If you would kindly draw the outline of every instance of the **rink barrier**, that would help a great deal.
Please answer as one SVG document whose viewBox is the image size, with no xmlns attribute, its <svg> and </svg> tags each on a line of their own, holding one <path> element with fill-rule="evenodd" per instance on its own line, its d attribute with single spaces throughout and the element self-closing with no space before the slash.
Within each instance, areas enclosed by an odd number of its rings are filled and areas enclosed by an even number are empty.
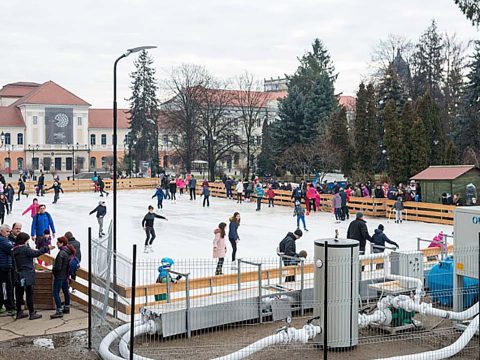
<svg viewBox="0 0 480 360">
<path fill-rule="evenodd" d="M 212 259 L 197 259 L 189 261 L 182 265 L 182 259 L 178 260 L 176 266 L 183 267 L 187 270 L 194 272 L 190 276 L 188 289 L 183 281 L 173 284 L 147 282 L 135 286 L 136 301 L 134 310 L 135 314 L 139 314 L 141 309 L 146 307 L 153 308 L 169 304 L 184 304 L 187 299 L 195 300 L 202 299 L 209 301 L 214 297 L 233 295 L 240 291 L 248 292 L 258 288 L 257 282 L 261 281 L 265 286 L 285 286 L 282 279 L 288 276 L 292 276 L 302 279 L 301 288 L 305 287 L 305 282 L 312 278 L 314 271 L 313 261 L 306 261 L 299 264 L 286 266 L 276 259 L 269 258 L 256 261 L 263 267 L 254 270 L 244 264 L 236 270 L 231 270 L 225 265 L 225 275 L 214 275 L 216 261 Z M 80 266 L 77 272 L 77 279 L 71 282 L 71 287 L 77 291 L 71 295 L 72 300 L 83 305 L 88 305 L 88 271 Z M 137 265 L 144 274 L 156 273 L 160 260 L 144 260 L 137 260 Z M 423 263 L 427 266 L 433 257 L 440 258 L 444 255 L 441 248 L 426 248 L 418 250 L 423 254 Z M 367 274 L 373 270 L 373 265 L 383 264 L 390 261 L 386 259 L 368 259 L 361 261 L 361 265 L 365 267 L 363 273 Z M 129 299 L 132 295 L 132 287 L 125 284 L 117 283 L 116 292 L 120 298 Z M 120 301 L 117 305 L 118 313 L 124 316 L 131 315 L 132 308 L 129 303 Z M 93 288 L 92 293 L 93 298 L 98 299 L 102 297 L 99 287 L 104 286 L 102 282 L 92 277 Z M 49 254 L 43 254 L 40 259 L 53 265 L 55 258 Z M 114 302 L 113 292 L 109 295 L 108 304 L 113 313 Z M 37 264 L 36 267 L 42 271 L 51 270 L 51 266 L 45 267 Z M 448 244 L 447 255 L 453 254 L 453 244 Z M 168 294 L 163 298 L 157 298 L 159 294 Z M 141 282 L 146 280 L 141 278 Z"/>
<path fill-rule="evenodd" d="M 449 225 L 453 225 L 453 211 L 456 206 L 421 202 L 408 201 L 403 203 L 404 207 L 403 216 L 404 220 L 413 221 L 418 221 Z M 382 217 L 388 219 L 392 217 L 391 214 L 395 201 L 393 200 L 374 198 L 351 197 L 348 206 L 350 214 L 353 218 L 355 213 L 361 211 L 367 216 L 378 217 Z M 291 191 L 279 190 L 275 190 L 274 205 L 294 207 L 291 197 Z M 226 191 L 223 182 L 209 182 L 211 196 L 223 198 L 226 198 Z M 329 194 L 320 194 L 320 211 L 333 213 L 331 204 L 333 195 Z M 256 203 L 256 195 L 253 191 L 251 195 L 253 205 Z M 202 190 L 201 184 L 197 184 L 197 194 L 200 195 Z M 262 204 L 269 203 L 265 195 L 262 200 Z M 236 193 L 233 188 L 233 198 L 236 202 Z"/>
<path fill-rule="evenodd" d="M 117 190 L 150 189 L 155 188 L 159 183 L 159 178 L 129 178 L 127 179 L 117 179 Z M 62 189 L 66 192 L 85 192 L 94 191 L 94 185 L 92 181 L 88 179 L 84 180 L 66 180 L 60 179 Z M 37 183 L 36 181 L 28 181 L 25 183 L 27 192 L 31 194 L 35 194 L 35 187 Z M 105 186 L 105 190 L 109 192 L 113 186 L 113 180 L 109 179 L 104 180 Z M 54 182 L 49 180 L 50 181 L 45 181 L 44 189 L 49 188 Z M 54 192 L 51 189 L 49 193 Z"/>
</svg>

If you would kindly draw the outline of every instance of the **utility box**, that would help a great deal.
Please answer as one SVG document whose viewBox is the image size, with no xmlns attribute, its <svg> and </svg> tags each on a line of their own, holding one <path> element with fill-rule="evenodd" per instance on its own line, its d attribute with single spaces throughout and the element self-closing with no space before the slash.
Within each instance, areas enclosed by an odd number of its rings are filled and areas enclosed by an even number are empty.
<svg viewBox="0 0 480 360">
<path fill-rule="evenodd" d="M 422 252 L 409 252 L 405 253 L 399 252 L 392 252 L 390 255 L 391 274 L 415 278 L 419 279 L 423 281 L 424 277 L 423 256 Z M 409 284 L 400 284 L 404 287 L 409 287 Z"/>
<path fill-rule="evenodd" d="M 314 268 L 314 316 L 319 316 L 318 325 L 322 327 L 322 333 L 314 340 L 320 342 L 320 346 L 324 344 L 324 337 L 327 333 L 327 347 L 333 349 L 351 348 L 358 344 L 358 318 L 359 296 L 359 241 L 347 239 L 333 239 L 322 239 L 314 241 Z"/>
<path fill-rule="evenodd" d="M 463 287 L 463 277 L 467 277 L 475 279 L 479 279 L 479 254 L 480 232 L 480 206 L 472 207 L 459 207 L 454 210 L 454 260 L 453 299 L 454 310 L 459 311 L 463 310 L 463 297 L 466 291 Z"/>
</svg>

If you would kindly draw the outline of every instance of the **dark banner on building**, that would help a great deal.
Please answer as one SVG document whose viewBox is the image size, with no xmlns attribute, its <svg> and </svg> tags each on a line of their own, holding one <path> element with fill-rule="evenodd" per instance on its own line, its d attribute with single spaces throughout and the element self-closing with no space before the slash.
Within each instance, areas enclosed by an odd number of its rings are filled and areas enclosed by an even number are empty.
<svg viewBox="0 0 480 360">
<path fill-rule="evenodd" d="M 73 108 L 59 108 L 49 107 L 45 109 L 45 144 L 73 144 Z"/>
</svg>

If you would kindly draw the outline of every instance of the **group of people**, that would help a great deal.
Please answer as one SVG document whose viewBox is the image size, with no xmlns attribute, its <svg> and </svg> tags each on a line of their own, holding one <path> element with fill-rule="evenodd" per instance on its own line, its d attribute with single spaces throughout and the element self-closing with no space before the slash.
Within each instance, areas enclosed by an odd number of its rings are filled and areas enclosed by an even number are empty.
<svg viewBox="0 0 480 360">
<path fill-rule="evenodd" d="M 11 226 L 4 224 L 0 226 L 0 288 L 6 291 L 0 291 L 0 313 L 6 312 L 18 319 L 28 318 L 32 320 L 38 319 L 43 316 L 36 312 L 34 301 L 35 277 L 35 263 L 45 267 L 51 267 L 53 278 L 52 294 L 56 307 L 56 312 L 49 317 L 52 319 L 61 318 L 70 312 L 70 281 L 75 279 L 75 274 L 80 265 L 81 257 L 80 243 L 69 230 L 62 236 L 56 238 L 56 231 L 53 218 L 46 210 L 46 205 L 42 204 L 35 198 L 32 203 L 22 214 L 31 213 L 32 221 L 30 235 L 22 230 L 21 222 L 16 222 Z M 37 258 L 47 253 L 58 247 L 58 252 L 52 265 Z M 64 299 L 63 304 L 59 292 L 63 292 Z M 31 248 L 29 240 L 33 241 L 35 248 Z M 52 239 L 56 239 L 56 246 L 52 244 Z"/>
</svg>

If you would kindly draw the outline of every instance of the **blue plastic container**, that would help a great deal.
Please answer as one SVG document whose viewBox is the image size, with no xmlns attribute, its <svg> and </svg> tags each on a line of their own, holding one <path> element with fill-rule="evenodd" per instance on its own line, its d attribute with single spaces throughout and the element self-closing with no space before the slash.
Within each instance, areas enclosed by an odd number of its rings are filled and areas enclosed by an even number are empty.
<svg viewBox="0 0 480 360">
<path fill-rule="evenodd" d="M 453 306 L 453 297 L 452 293 L 453 285 L 453 272 L 454 268 L 453 257 L 449 256 L 431 268 L 427 276 L 427 286 L 434 302 L 437 302 L 444 306 Z M 464 302 L 463 306 L 466 308 L 471 306 L 478 301 L 478 281 L 479 280 L 467 277 L 463 277 L 463 286 Z"/>
</svg>

